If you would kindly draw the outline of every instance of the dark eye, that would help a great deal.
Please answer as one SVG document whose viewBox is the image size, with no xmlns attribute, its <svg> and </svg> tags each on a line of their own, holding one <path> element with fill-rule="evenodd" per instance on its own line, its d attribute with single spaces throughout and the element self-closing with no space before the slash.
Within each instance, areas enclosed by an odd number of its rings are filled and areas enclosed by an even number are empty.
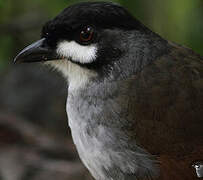
<svg viewBox="0 0 203 180">
<path fill-rule="evenodd" d="M 94 32 L 94 31 L 93 27 L 89 26 L 87 26 L 81 30 L 80 35 L 80 41 L 83 43 L 90 43 L 93 38 Z"/>
</svg>

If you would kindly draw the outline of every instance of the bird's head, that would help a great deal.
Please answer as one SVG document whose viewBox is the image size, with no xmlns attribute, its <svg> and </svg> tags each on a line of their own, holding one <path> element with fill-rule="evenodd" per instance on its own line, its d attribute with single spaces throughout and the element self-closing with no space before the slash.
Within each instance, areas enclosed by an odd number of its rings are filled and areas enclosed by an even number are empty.
<svg viewBox="0 0 203 180">
<path fill-rule="evenodd" d="M 121 66 L 117 65 L 122 61 L 125 61 L 130 58 L 135 59 L 137 55 L 135 54 L 136 48 L 142 50 L 144 53 L 144 43 L 139 39 L 144 39 L 142 34 L 148 34 L 151 32 L 137 20 L 124 8 L 117 4 L 106 2 L 84 2 L 70 6 L 53 19 L 46 23 L 43 27 L 40 40 L 32 44 L 20 52 L 15 59 L 15 62 L 30 62 L 43 61 L 55 67 L 60 71 L 68 78 L 70 85 L 74 86 L 78 86 L 86 82 L 95 77 L 110 77 L 115 66 Z M 119 70 L 123 67 L 117 67 L 117 75 Z M 129 63 L 128 66 L 133 65 L 129 62 L 124 62 L 124 64 Z"/>
</svg>

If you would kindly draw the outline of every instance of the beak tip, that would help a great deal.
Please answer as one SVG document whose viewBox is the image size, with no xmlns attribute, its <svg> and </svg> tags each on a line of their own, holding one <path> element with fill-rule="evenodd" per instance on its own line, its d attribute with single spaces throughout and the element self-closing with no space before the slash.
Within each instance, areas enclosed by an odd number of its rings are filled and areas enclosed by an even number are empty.
<svg viewBox="0 0 203 180">
<path fill-rule="evenodd" d="M 13 61 L 13 64 L 18 64 L 18 59 L 15 57 Z"/>
<path fill-rule="evenodd" d="M 22 62 L 19 57 L 19 55 L 18 55 L 14 58 L 13 63 L 14 64 L 20 64 Z"/>
</svg>

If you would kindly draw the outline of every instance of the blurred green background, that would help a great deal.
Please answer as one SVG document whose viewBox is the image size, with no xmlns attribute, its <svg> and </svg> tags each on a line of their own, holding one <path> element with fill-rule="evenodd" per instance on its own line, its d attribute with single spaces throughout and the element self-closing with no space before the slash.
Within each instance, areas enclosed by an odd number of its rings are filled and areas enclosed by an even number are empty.
<svg viewBox="0 0 203 180">
<path fill-rule="evenodd" d="M 70 4 L 80 2 L 76 0 L 0 0 L 0 180 L 53 180 L 57 179 L 64 180 L 90 180 L 91 177 L 80 161 L 72 141 L 69 128 L 68 129 L 65 107 L 67 92 L 67 86 L 65 81 L 55 72 L 53 72 L 37 63 L 13 65 L 13 59 L 18 52 L 26 46 L 40 37 L 40 31 L 44 23 L 55 16 L 62 10 Z M 190 47 L 198 53 L 203 55 L 203 0 L 152 0 L 114 0 L 127 8 L 136 17 L 148 27 L 159 34 L 163 37 L 174 42 Z"/>
</svg>

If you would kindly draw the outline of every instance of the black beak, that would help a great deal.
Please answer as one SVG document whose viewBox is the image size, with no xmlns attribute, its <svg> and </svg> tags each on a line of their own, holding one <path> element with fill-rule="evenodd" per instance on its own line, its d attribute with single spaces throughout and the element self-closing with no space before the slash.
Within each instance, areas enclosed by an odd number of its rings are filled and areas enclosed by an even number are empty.
<svg viewBox="0 0 203 180">
<path fill-rule="evenodd" d="M 44 61 L 55 60 L 59 58 L 56 53 L 54 49 L 50 49 L 52 48 L 46 46 L 44 42 L 45 42 L 45 38 L 43 38 L 30 45 L 24 49 L 15 57 L 14 62 L 14 63 L 29 62 L 37 62 Z"/>
</svg>

